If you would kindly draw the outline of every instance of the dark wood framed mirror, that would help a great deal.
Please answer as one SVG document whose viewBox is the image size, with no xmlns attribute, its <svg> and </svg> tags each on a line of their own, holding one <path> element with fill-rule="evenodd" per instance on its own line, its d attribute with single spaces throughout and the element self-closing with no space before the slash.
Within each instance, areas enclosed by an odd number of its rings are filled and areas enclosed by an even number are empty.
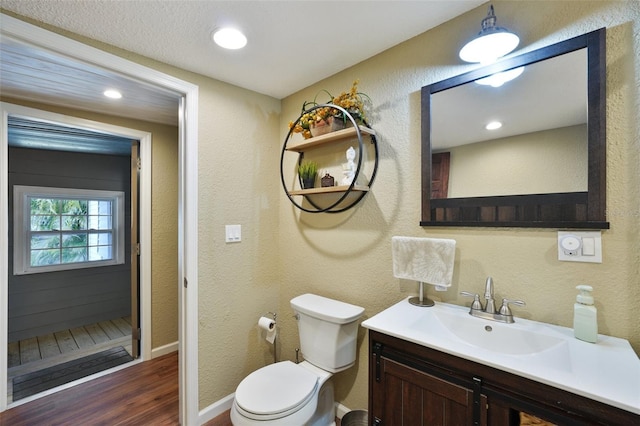
<svg viewBox="0 0 640 426">
<path fill-rule="evenodd" d="M 526 227 L 545 228 L 576 228 L 609 229 L 606 219 L 606 30 L 602 28 L 592 32 L 474 70 L 422 88 L 422 207 L 421 226 Z M 487 84 L 486 78 L 517 69 L 518 77 L 503 84 Z M 500 120 L 504 126 L 490 136 L 484 126 L 488 120 Z"/>
</svg>

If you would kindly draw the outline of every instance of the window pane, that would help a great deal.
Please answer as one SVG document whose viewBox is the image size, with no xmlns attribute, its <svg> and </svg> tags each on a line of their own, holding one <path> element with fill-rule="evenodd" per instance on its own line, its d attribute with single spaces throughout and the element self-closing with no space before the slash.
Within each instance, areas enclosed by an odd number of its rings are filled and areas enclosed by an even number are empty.
<svg viewBox="0 0 640 426">
<path fill-rule="evenodd" d="M 112 230 L 112 216 L 89 216 L 89 229 L 106 230 Z"/>
<path fill-rule="evenodd" d="M 60 251 L 57 249 L 50 249 L 48 250 L 31 250 L 31 257 L 30 264 L 33 268 L 33 266 L 42 266 L 58 264 L 60 263 Z"/>
<path fill-rule="evenodd" d="M 61 250 L 62 254 L 62 263 L 70 263 L 83 262 L 88 260 L 88 252 L 86 247 L 81 248 L 64 248 Z"/>
<path fill-rule="evenodd" d="M 93 233 L 89 234 L 89 246 L 112 245 L 112 237 L 111 233 L 101 232 L 99 233 Z"/>
<path fill-rule="evenodd" d="M 51 215 L 33 215 L 30 219 L 31 226 L 30 227 L 31 231 L 51 231 L 60 229 L 60 217 Z"/>
<path fill-rule="evenodd" d="M 62 230 L 82 230 L 87 229 L 87 216 L 62 216 Z"/>
<path fill-rule="evenodd" d="M 85 233 L 80 233 L 78 234 L 67 234 L 63 235 L 62 243 L 63 247 L 86 247 L 87 245 L 88 235 Z"/>
<path fill-rule="evenodd" d="M 60 243 L 60 236 L 57 234 L 52 235 L 48 234 L 37 234 L 31 236 L 31 249 L 39 249 L 58 248 Z"/>
<path fill-rule="evenodd" d="M 60 214 L 82 215 L 86 215 L 88 211 L 87 204 L 88 206 L 88 201 L 84 200 L 61 200 L 61 209 Z"/>
<path fill-rule="evenodd" d="M 112 202 L 110 201 L 99 201 L 99 207 L 98 214 L 103 215 L 112 215 Z"/>
<path fill-rule="evenodd" d="M 30 214 L 59 214 L 60 210 L 59 203 L 60 205 L 60 200 L 56 199 L 38 198 L 30 198 Z"/>
<path fill-rule="evenodd" d="M 99 246 L 95 247 L 90 247 L 88 251 L 89 253 L 89 260 L 91 261 L 104 260 L 108 260 L 112 259 L 112 246 Z"/>
</svg>

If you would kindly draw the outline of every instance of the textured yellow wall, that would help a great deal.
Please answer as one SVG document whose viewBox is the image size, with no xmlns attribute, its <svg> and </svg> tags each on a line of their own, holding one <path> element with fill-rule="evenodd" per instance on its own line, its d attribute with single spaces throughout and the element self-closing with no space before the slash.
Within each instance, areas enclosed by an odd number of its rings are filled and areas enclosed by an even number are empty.
<svg viewBox="0 0 640 426">
<path fill-rule="evenodd" d="M 366 319 L 416 291 L 417 284 L 393 278 L 390 241 L 393 235 L 444 237 L 457 240 L 455 269 L 452 288 L 445 293 L 428 292 L 430 296 L 461 305 L 470 303 L 457 295 L 462 290 L 481 292 L 487 275 L 494 276 L 496 296 L 524 299 L 527 308 L 513 308 L 517 316 L 571 327 L 577 283 L 593 284 L 601 332 L 631 340 L 636 351 L 640 352 L 640 258 L 640 178 L 638 173 L 640 142 L 638 111 L 640 79 L 640 2 L 531 1 L 494 2 L 499 24 L 516 31 L 521 36 L 521 53 L 607 26 L 607 202 L 611 229 L 603 232 L 603 264 L 585 264 L 557 261 L 557 232 L 549 229 L 420 228 L 420 87 L 470 70 L 457 57 L 458 48 L 478 31 L 480 22 L 486 13 L 486 5 L 478 8 L 285 99 L 282 106 L 281 133 L 288 121 L 296 117 L 303 100 L 311 99 L 320 88 L 333 93 L 348 89 L 355 78 L 360 78 L 360 89 L 371 97 L 376 107 L 373 125 L 378 134 L 381 152 L 379 172 L 372 190 L 358 207 L 342 214 L 330 215 L 300 213 L 281 194 L 280 227 L 282 357 L 292 359 L 298 343 L 296 324 L 290 317 L 289 299 L 301 293 L 312 292 L 364 306 Z M 336 375 L 336 400 L 351 408 L 367 408 L 367 350 L 366 331 L 361 329 L 359 336 L 359 361 L 355 368 Z"/>
<path fill-rule="evenodd" d="M 177 160 L 178 144 L 178 128 L 172 126 L 92 113 L 85 111 L 58 107 L 13 99 L 1 99 L 7 102 L 48 111 L 152 133 L 152 290 L 152 335 L 151 341 L 152 349 L 176 342 L 178 338 L 178 304 L 176 284 L 178 280 L 177 261 L 177 246 L 178 228 L 177 208 L 178 166 Z"/>
<path fill-rule="evenodd" d="M 278 215 L 279 175 L 278 126 L 280 115 L 280 101 L 206 78 L 195 76 L 189 80 L 199 86 L 199 261 L 199 372 L 200 408 L 204 408 L 218 400 L 234 392 L 237 385 L 247 374 L 273 361 L 273 357 L 264 341 L 260 339 L 257 321 L 264 312 L 278 310 L 280 254 L 278 244 L 279 219 Z M 242 228 L 242 241 L 238 243 L 225 243 L 225 224 L 240 224 Z"/>
<path fill-rule="evenodd" d="M 279 317 L 279 359 L 293 359 L 299 336 L 288 300 L 303 292 L 312 292 L 364 306 L 367 318 L 416 291 L 416 284 L 395 279 L 392 274 L 390 240 L 393 235 L 450 237 L 458 240 L 453 288 L 443 294 L 429 294 L 460 305 L 469 302 L 456 296 L 460 290 L 481 291 L 486 275 L 494 276 L 497 296 L 526 299 L 527 308 L 515 308 L 518 316 L 570 326 L 576 284 L 584 282 L 594 285 L 601 332 L 629 339 L 640 352 L 640 317 L 636 312 L 640 297 L 640 178 L 638 174 L 640 144 L 639 95 L 639 2 L 566 2 L 494 2 L 499 23 L 521 34 L 521 53 L 607 26 L 608 103 L 607 112 L 607 182 L 610 230 L 603 232 L 604 260 L 601 265 L 557 262 L 556 231 L 519 229 L 440 229 L 419 227 L 420 213 L 420 87 L 472 69 L 458 60 L 457 49 L 479 30 L 480 20 L 486 15 L 486 5 L 342 72 L 282 101 L 238 88 L 67 33 L 63 34 L 199 86 L 199 247 L 199 405 L 201 410 L 233 392 L 242 377 L 273 360 L 269 347 L 261 338 L 255 324 L 262 312 L 277 310 Z M 279 157 L 288 121 L 296 118 L 303 100 L 311 99 L 321 87 L 336 93 L 348 89 L 355 78 L 361 79 L 360 88 L 371 96 L 376 106 L 373 123 L 380 140 L 380 168 L 372 191 L 357 208 L 335 215 L 302 213 L 292 206 L 280 188 Z M 359 361 L 354 368 L 336 375 L 336 400 L 352 408 L 367 408 L 367 351 L 366 332 L 359 330 Z M 224 224 L 242 224 L 243 242 L 235 244 L 224 243 Z"/>
</svg>

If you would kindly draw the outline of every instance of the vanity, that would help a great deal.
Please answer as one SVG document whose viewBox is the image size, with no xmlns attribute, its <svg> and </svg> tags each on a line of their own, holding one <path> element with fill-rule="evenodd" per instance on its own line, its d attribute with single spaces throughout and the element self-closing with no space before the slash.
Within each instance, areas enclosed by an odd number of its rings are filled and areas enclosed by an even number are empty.
<svg viewBox="0 0 640 426">
<path fill-rule="evenodd" d="M 564 229 L 609 229 L 606 212 L 606 32 L 604 28 L 424 86 L 421 91 L 422 187 L 420 227 L 510 227 Z M 640 360 L 627 340 L 601 335 L 595 344 L 575 339 L 573 329 L 517 318 L 511 324 L 471 315 L 469 307 L 439 303 L 429 308 L 414 306 L 405 299 L 362 323 L 369 331 L 369 425 L 375 425 L 573 425 L 640 425 Z"/>
<path fill-rule="evenodd" d="M 566 425 L 640 425 L 640 360 L 626 340 L 599 334 L 596 345 L 574 339 L 572 329 L 518 318 L 510 325 L 471 316 L 467 307 L 436 302 L 433 308 L 417 307 L 403 300 L 362 323 L 369 331 L 369 425 L 520 425 L 521 413 L 534 416 L 551 424 Z"/>
</svg>

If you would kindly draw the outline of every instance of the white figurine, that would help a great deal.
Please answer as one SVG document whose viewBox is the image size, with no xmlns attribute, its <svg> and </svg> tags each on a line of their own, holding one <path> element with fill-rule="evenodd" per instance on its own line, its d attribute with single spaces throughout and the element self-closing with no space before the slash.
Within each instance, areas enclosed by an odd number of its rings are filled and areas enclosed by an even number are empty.
<svg viewBox="0 0 640 426">
<path fill-rule="evenodd" d="M 344 177 L 341 182 L 341 184 L 346 186 L 351 185 L 355 177 L 356 166 L 354 160 L 356 156 L 356 152 L 353 147 L 349 147 L 346 152 L 347 163 L 343 165 L 343 171 Z"/>
</svg>

